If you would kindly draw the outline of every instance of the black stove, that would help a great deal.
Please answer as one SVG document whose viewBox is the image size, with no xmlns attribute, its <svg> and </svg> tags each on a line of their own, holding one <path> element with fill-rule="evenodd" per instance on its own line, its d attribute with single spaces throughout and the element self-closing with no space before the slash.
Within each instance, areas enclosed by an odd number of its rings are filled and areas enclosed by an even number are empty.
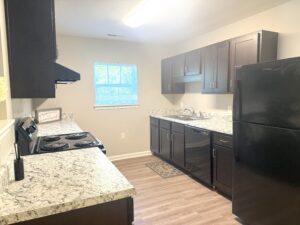
<svg viewBox="0 0 300 225">
<path fill-rule="evenodd" d="M 104 145 L 89 132 L 83 132 L 63 134 L 59 135 L 45 136 L 37 137 L 37 133 L 38 129 L 34 121 L 30 118 L 25 118 L 17 122 L 16 129 L 16 138 L 21 155 L 38 154 L 55 152 L 73 150 L 85 148 L 98 147 L 106 155 L 106 151 Z"/>
<path fill-rule="evenodd" d="M 81 132 L 77 133 L 65 134 L 60 135 L 50 136 L 46 136 L 38 137 L 36 146 L 35 147 L 34 152 L 37 154 L 52 152 L 71 150 L 85 148 L 96 147 L 100 148 L 103 152 L 105 152 L 104 147 L 99 140 L 96 139 L 93 135 L 88 132 Z"/>
</svg>

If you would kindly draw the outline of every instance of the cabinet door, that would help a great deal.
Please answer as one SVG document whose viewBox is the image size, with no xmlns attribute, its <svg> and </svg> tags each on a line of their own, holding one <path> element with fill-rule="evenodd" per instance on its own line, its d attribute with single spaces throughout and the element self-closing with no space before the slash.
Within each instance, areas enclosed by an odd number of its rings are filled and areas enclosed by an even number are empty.
<svg viewBox="0 0 300 225">
<path fill-rule="evenodd" d="M 230 89 L 232 92 L 234 88 L 233 86 L 236 74 L 236 67 L 243 65 L 252 64 L 254 64 L 258 62 L 259 49 L 259 40 L 260 34 L 258 33 L 248 35 L 244 36 L 231 40 L 230 45 Z"/>
<path fill-rule="evenodd" d="M 198 75 L 202 74 L 202 68 L 201 53 L 200 49 L 198 49 L 190 52 L 186 53 L 185 58 L 185 75 Z"/>
<path fill-rule="evenodd" d="M 227 41 L 217 44 L 216 49 L 217 58 L 216 69 L 214 84 L 213 85 L 215 94 L 216 93 L 224 93 L 228 92 L 228 87 L 229 61 L 229 42 Z"/>
<path fill-rule="evenodd" d="M 185 55 L 183 54 L 179 55 L 178 55 L 174 57 L 173 58 L 173 76 L 176 77 L 180 77 L 184 76 L 185 70 Z"/>
<path fill-rule="evenodd" d="M 162 128 L 160 128 L 160 155 L 164 158 L 170 160 L 171 158 L 171 137 L 170 130 Z"/>
<path fill-rule="evenodd" d="M 177 94 L 184 93 L 185 91 L 185 85 L 182 83 L 177 81 L 183 80 L 185 69 L 185 55 L 181 54 L 183 55 L 179 55 L 172 58 L 172 92 L 173 94 Z"/>
<path fill-rule="evenodd" d="M 216 145 L 214 145 L 213 153 L 214 161 L 214 185 L 217 189 L 219 191 L 225 194 L 230 197 L 232 196 L 232 175 L 233 155 L 233 150 L 229 148 Z"/>
<path fill-rule="evenodd" d="M 164 94 L 171 94 L 172 92 L 172 58 L 166 58 L 168 59 L 163 59 L 161 62 L 161 93 Z"/>
<path fill-rule="evenodd" d="M 185 164 L 185 154 L 184 147 L 185 149 L 184 142 L 184 133 L 174 132 L 172 134 L 172 161 L 177 165 L 183 168 L 184 168 Z"/>
<path fill-rule="evenodd" d="M 159 154 L 159 127 L 154 125 L 150 125 L 150 147 L 152 152 Z"/>
<path fill-rule="evenodd" d="M 55 97 L 55 87 L 54 64 L 56 56 L 54 9 L 54 0 L 21 0 L 7 0 L 6 2 L 5 0 L 7 28 L 8 50 L 10 75 L 11 97 L 14 98 L 51 98 Z"/>
<path fill-rule="evenodd" d="M 211 45 L 211 46 L 206 47 L 202 50 L 203 54 L 203 65 L 204 71 L 203 75 L 202 88 L 202 92 L 205 93 L 212 93 L 213 91 L 213 86 L 215 73 L 216 65 L 216 47 L 215 45 Z"/>
</svg>

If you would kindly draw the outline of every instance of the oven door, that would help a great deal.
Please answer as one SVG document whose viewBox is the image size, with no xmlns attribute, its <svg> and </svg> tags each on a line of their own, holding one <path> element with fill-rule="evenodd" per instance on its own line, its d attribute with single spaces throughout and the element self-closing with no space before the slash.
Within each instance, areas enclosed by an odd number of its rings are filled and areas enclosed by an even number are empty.
<svg viewBox="0 0 300 225">
<path fill-rule="evenodd" d="M 211 186 L 212 184 L 211 155 L 211 151 L 210 132 L 205 130 L 186 126 L 185 129 L 185 146 L 186 164 L 186 168 L 191 174 L 191 175 L 195 177 L 204 183 Z"/>
</svg>

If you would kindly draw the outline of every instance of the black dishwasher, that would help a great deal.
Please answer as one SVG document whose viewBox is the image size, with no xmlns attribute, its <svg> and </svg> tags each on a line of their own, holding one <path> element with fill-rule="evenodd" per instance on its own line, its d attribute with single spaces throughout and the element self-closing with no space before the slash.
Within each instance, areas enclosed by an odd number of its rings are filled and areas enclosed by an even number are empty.
<svg viewBox="0 0 300 225">
<path fill-rule="evenodd" d="M 198 179 L 206 184 L 210 186 L 212 185 L 211 165 L 211 143 L 210 132 L 206 130 L 201 129 L 187 126 L 185 128 L 185 151 L 186 161 L 185 168 L 190 172 L 192 176 Z"/>
</svg>

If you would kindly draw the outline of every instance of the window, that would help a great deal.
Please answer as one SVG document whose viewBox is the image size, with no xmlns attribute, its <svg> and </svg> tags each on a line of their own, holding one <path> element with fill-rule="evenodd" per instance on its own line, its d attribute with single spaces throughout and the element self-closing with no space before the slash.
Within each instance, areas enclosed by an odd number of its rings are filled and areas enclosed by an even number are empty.
<svg viewBox="0 0 300 225">
<path fill-rule="evenodd" d="M 137 105 L 138 101 L 137 86 L 137 69 L 136 65 L 118 64 L 112 64 L 96 63 L 94 66 L 94 81 L 96 97 L 96 106 L 122 106 Z"/>
</svg>

